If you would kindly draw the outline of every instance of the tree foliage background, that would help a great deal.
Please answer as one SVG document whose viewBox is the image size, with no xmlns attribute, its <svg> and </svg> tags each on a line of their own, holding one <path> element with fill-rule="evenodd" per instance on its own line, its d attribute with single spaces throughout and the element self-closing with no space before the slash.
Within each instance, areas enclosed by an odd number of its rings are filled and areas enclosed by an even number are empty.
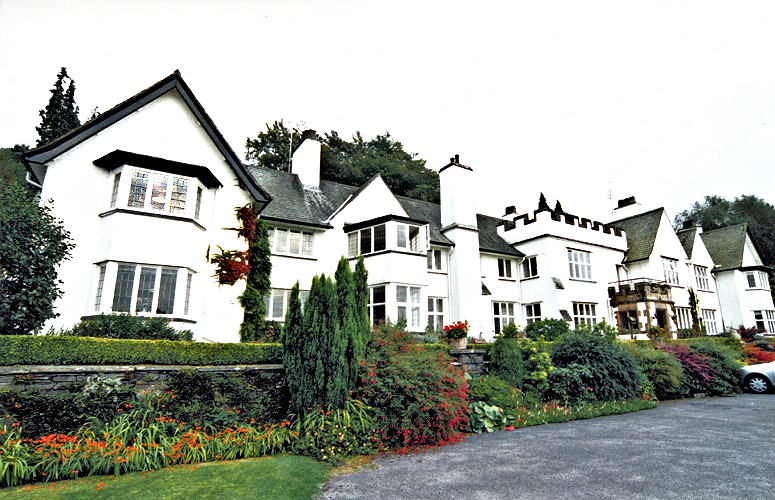
<svg viewBox="0 0 775 500">
<path fill-rule="evenodd" d="M 694 203 L 689 209 L 679 212 L 674 219 L 675 228 L 680 229 L 686 221 L 702 227 L 704 231 L 708 231 L 742 223 L 746 224 L 756 245 L 765 266 L 771 267 L 775 266 L 775 207 L 754 195 L 742 195 L 731 201 L 724 197 L 716 195 L 704 196 L 704 201 Z"/>
<path fill-rule="evenodd" d="M 439 203 L 439 177 L 437 172 L 425 167 L 425 160 L 418 158 L 418 154 L 405 151 L 401 142 L 397 141 L 387 132 L 366 141 L 357 131 L 351 141 L 345 140 L 335 130 L 317 137 L 323 145 L 321 153 L 321 179 L 354 186 L 360 186 L 379 173 L 395 194 L 435 203 Z M 293 153 L 301 143 L 301 134 L 297 131 L 288 129 L 281 120 L 267 126 L 267 130 L 259 133 L 255 139 L 246 138 L 246 160 L 251 161 L 259 166 L 278 170 L 289 171 L 289 155 Z"/>
<path fill-rule="evenodd" d="M 41 125 L 35 128 L 39 135 L 37 146 L 46 144 L 77 127 L 81 124 L 78 117 L 79 109 L 75 102 L 74 96 L 75 90 L 75 83 L 68 75 L 65 67 L 62 67 L 53 88 L 51 90 L 51 96 L 45 109 L 40 110 Z M 67 89 L 64 88 L 67 82 Z"/>
<path fill-rule="evenodd" d="M 57 266 L 68 258 L 73 247 L 69 234 L 64 228 L 61 221 L 53 217 L 49 206 L 39 206 L 33 194 L 24 187 L 15 182 L 0 184 L 0 334 L 29 334 L 41 328 L 46 320 L 58 316 L 53 310 L 53 302 L 64 293 L 59 287 L 61 282 L 57 279 Z"/>
</svg>

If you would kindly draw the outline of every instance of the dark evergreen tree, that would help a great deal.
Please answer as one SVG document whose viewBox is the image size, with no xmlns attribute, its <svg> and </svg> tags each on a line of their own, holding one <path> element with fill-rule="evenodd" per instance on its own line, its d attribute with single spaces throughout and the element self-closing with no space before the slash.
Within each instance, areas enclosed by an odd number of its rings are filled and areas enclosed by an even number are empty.
<svg viewBox="0 0 775 500">
<path fill-rule="evenodd" d="M 366 270 L 364 257 L 362 254 L 357 261 L 353 278 L 355 288 L 356 312 L 360 327 L 362 347 L 364 354 L 371 330 L 371 323 L 368 311 L 369 296 L 368 277 L 368 271 Z"/>
<path fill-rule="evenodd" d="M 564 213 L 562 206 L 559 200 L 557 200 L 556 203 L 554 210 L 554 212 L 559 213 Z"/>
<path fill-rule="evenodd" d="M 551 210 L 551 209 L 543 193 L 541 192 L 540 194 L 538 206 L 538 210 Z"/>
<path fill-rule="evenodd" d="M 303 382 L 307 376 L 304 364 L 304 346 L 306 341 L 304 333 L 302 306 L 300 298 L 299 282 L 297 281 L 290 292 L 281 339 L 283 346 L 283 361 L 288 387 L 292 396 L 291 407 L 294 412 L 301 414 L 306 407 L 304 403 L 304 393 Z"/>
<path fill-rule="evenodd" d="M 417 158 L 417 154 L 405 151 L 402 144 L 392 138 L 388 132 L 367 141 L 357 131 L 350 141 L 345 141 L 335 130 L 317 138 L 324 146 L 321 152 L 321 179 L 359 187 L 379 173 L 385 182 L 395 194 L 437 203 L 439 202 L 439 177 L 437 172 L 425 167 L 425 160 Z M 289 154 L 295 151 L 301 143 L 301 134 L 285 127 L 282 121 L 275 121 L 266 131 L 259 133 L 255 139 L 247 138 L 246 143 L 246 159 L 266 168 L 289 171 Z"/>
<path fill-rule="evenodd" d="M 358 317 L 358 306 L 355 293 L 355 284 L 349 262 L 345 257 L 341 257 L 335 275 L 337 294 L 338 317 L 342 342 L 345 348 L 345 361 L 342 371 L 336 376 L 342 378 L 345 383 L 345 389 L 348 393 L 356 388 L 358 379 L 359 363 L 363 358 L 363 354 L 359 348 L 361 341 L 361 323 Z"/>
<path fill-rule="evenodd" d="M 58 74 L 57 79 L 51 92 L 51 97 L 45 109 L 40 111 L 41 125 L 35 128 L 39 135 L 37 146 L 46 144 L 74 129 L 81 124 L 78 117 L 79 109 L 74 99 L 75 87 L 74 81 L 67 74 L 66 68 L 62 67 Z M 65 91 L 65 81 L 70 83 Z"/>
<path fill-rule="evenodd" d="M 240 338 L 242 342 L 258 340 L 265 332 L 267 311 L 264 298 L 271 292 L 271 250 L 269 244 L 268 231 L 265 224 L 259 220 L 255 226 L 255 230 L 249 249 L 249 269 L 245 291 L 238 297 L 240 304 L 244 310 L 243 322 L 240 327 Z"/>
</svg>

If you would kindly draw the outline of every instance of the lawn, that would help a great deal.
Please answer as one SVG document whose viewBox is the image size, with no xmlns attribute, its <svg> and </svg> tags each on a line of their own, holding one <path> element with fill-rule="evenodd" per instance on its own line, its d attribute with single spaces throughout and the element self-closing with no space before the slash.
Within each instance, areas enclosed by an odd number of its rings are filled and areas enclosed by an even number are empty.
<svg viewBox="0 0 775 500">
<path fill-rule="evenodd" d="M 113 476 L 96 476 L 47 484 L 41 483 L 18 487 L 0 489 L 0 500 L 42 500 L 46 499 L 67 500 L 85 500 L 109 498 L 113 500 L 133 500 L 140 498 L 147 500 L 160 500 L 202 498 L 210 500 L 231 500 L 250 499 L 273 500 L 308 500 L 317 495 L 331 468 L 328 464 L 305 457 L 283 455 L 262 458 L 179 466 L 143 473 L 132 473 L 117 478 Z"/>
</svg>

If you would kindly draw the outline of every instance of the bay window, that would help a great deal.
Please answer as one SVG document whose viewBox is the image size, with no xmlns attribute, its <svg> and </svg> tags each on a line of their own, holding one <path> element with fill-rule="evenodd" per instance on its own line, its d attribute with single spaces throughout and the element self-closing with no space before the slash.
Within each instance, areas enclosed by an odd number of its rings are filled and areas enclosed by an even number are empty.
<svg viewBox="0 0 775 500">
<path fill-rule="evenodd" d="M 408 328 L 415 330 L 421 327 L 420 322 L 420 307 L 421 301 L 420 297 L 421 293 L 420 287 L 413 287 L 398 285 L 396 289 L 397 321 L 405 320 Z"/>
<path fill-rule="evenodd" d="M 746 275 L 748 286 L 748 288 L 769 289 L 769 281 L 767 273 L 759 271 L 753 272 L 747 272 Z"/>
<path fill-rule="evenodd" d="M 158 315 L 173 315 L 175 311 L 179 273 L 180 268 L 174 267 L 118 263 L 111 307 L 112 312 Z M 107 265 L 100 265 L 95 304 L 95 310 L 99 311 L 101 307 Z M 188 273 L 185 289 L 184 306 L 184 314 L 187 314 L 190 295 L 192 273 Z"/>
</svg>

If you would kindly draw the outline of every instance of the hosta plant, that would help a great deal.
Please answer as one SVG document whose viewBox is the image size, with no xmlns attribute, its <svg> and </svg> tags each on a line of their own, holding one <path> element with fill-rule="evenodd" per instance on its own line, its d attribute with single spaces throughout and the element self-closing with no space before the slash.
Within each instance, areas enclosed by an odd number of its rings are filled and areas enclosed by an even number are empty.
<svg viewBox="0 0 775 500">
<path fill-rule="evenodd" d="M 469 405 L 469 431 L 474 433 L 491 432 L 501 430 L 510 425 L 514 418 L 506 413 L 499 407 L 488 404 L 477 400 Z"/>
</svg>

